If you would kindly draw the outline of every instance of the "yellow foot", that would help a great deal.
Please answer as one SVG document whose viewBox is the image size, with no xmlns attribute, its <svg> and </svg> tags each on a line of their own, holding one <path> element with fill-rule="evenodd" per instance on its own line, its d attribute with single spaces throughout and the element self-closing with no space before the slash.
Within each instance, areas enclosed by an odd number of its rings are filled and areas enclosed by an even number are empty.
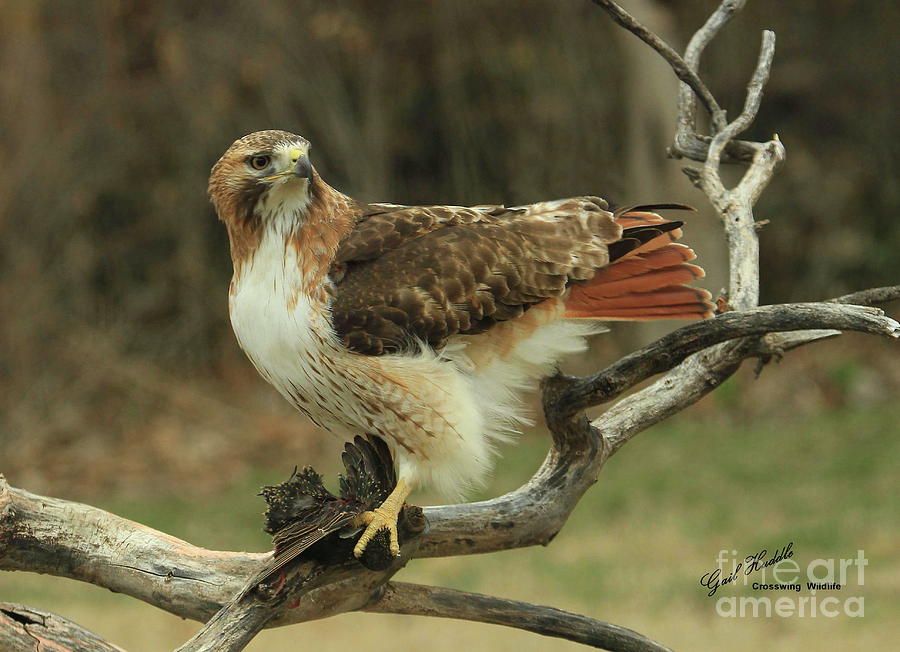
<svg viewBox="0 0 900 652">
<path fill-rule="evenodd" d="M 354 548 L 354 556 L 359 559 L 365 550 L 367 545 L 378 532 L 386 528 L 389 532 L 389 551 L 392 556 L 397 557 L 400 553 L 397 525 L 398 518 L 406 498 L 412 489 L 404 480 L 400 479 L 394 489 L 381 506 L 372 511 L 363 512 L 357 519 L 357 525 L 366 525 L 366 528 Z"/>
<path fill-rule="evenodd" d="M 363 513 L 357 518 L 358 525 L 367 525 L 354 548 L 354 557 L 360 558 L 368 544 L 379 531 L 385 529 L 389 530 L 389 552 L 394 557 L 399 556 L 400 552 L 398 539 L 397 522 L 399 511 L 393 513 L 380 507 Z"/>
</svg>

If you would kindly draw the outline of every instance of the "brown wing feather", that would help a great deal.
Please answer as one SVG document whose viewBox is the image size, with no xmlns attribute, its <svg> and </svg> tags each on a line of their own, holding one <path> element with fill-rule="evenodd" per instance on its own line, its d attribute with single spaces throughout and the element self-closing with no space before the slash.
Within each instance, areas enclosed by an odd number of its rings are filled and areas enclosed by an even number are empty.
<svg viewBox="0 0 900 652">
<path fill-rule="evenodd" d="M 336 256 L 336 263 L 359 262 L 376 259 L 387 251 L 397 248 L 412 239 L 447 226 L 476 223 L 487 217 L 510 213 L 510 209 L 500 206 L 478 206 L 469 208 L 452 206 L 421 206 L 413 207 L 389 204 L 370 204 L 365 206 L 354 230 L 340 243 Z"/>
<path fill-rule="evenodd" d="M 349 349 L 371 355 L 400 351 L 417 338 L 437 347 L 452 335 L 481 333 L 497 322 L 517 317 L 532 305 L 549 298 L 561 296 L 571 282 L 588 279 L 609 262 L 607 246 L 621 238 L 622 230 L 600 198 L 581 197 L 509 209 L 502 207 L 402 207 L 371 213 L 343 243 L 338 254 L 339 267 L 331 277 L 337 280 L 332 308 L 333 325 Z"/>
<path fill-rule="evenodd" d="M 260 572 L 257 581 L 262 582 L 270 580 L 274 574 L 295 559 L 303 552 L 329 535 L 350 525 L 362 510 L 359 504 L 335 502 L 317 507 L 316 513 L 309 515 L 309 521 L 302 520 L 292 523 L 274 535 L 273 540 L 275 548 L 273 557 Z"/>
</svg>

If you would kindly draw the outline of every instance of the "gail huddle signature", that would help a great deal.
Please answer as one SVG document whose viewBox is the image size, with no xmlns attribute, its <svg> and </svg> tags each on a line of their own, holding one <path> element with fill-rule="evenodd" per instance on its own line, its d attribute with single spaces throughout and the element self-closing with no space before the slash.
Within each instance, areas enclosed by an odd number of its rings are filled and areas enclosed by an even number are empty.
<svg viewBox="0 0 900 652">
<path fill-rule="evenodd" d="M 738 562 L 730 574 L 724 575 L 720 567 L 704 574 L 700 580 L 700 584 L 709 589 L 707 596 L 713 596 L 720 587 L 735 582 L 740 575 L 748 576 L 752 573 L 771 566 L 785 559 L 793 558 L 792 542 L 779 549 L 773 557 L 766 559 L 769 550 L 765 549 L 746 557 L 743 562 Z"/>
</svg>

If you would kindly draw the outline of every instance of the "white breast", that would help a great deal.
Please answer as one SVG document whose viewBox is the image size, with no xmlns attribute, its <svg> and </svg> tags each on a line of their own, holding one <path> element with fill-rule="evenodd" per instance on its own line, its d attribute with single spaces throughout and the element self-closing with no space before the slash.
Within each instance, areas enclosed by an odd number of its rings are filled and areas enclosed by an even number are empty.
<svg viewBox="0 0 900 652">
<path fill-rule="evenodd" d="M 275 230 L 267 228 L 254 255 L 235 278 L 230 303 L 230 314 L 233 328 L 240 345 L 263 377 L 316 423 L 331 430 L 351 429 L 356 425 L 334 417 L 347 413 L 346 394 L 341 389 L 346 383 L 335 362 L 339 356 L 324 306 L 314 304 L 300 285 L 302 281 L 295 249 L 285 245 L 284 238 Z"/>
<path fill-rule="evenodd" d="M 292 343 L 309 329 L 311 306 L 306 302 L 297 301 L 294 310 L 288 310 L 288 302 L 294 288 L 287 269 L 288 262 L 283 241 L 279 243 L 267 231 L 253 257 L 244 265 L 240 275 L 235 277 L 230 298 L 230 314 L 233 327 L 240 344 L 258 367 L 269 367 L 271 362 L 292 353 Z M 296 271 L 295 259 L 292 268 Z"/>
</svg>

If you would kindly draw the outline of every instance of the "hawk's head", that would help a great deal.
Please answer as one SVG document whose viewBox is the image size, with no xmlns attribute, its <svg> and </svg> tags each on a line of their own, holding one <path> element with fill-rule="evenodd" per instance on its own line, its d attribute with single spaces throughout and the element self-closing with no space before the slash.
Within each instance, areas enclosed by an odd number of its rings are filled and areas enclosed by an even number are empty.
<svg viewBox="0 0 900 652">
<path fill-rule="evenodd" d="M 268 130 L 252 133 L 234 142 L 212 168 L 208 191 L 220 219 L 231 226 L 246 221 L 265 221 L 283 216 L 289 218 L 304 210 L 313 196 L 317 175 L 308 158 L 310 143 L 301 136 L 284 131 Z"/>
</svg>

